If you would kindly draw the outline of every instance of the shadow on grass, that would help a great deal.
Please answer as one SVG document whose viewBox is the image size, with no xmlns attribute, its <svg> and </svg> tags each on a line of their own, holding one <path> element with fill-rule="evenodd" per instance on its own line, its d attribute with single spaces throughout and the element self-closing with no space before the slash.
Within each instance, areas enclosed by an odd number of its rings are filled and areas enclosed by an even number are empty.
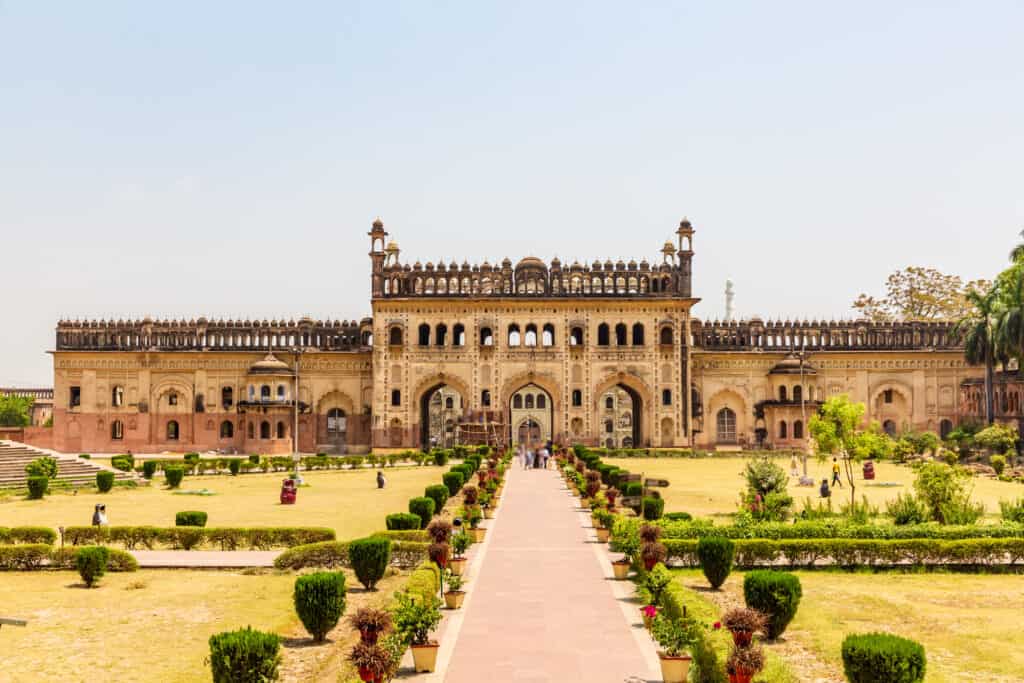
<svg viewBox="0 0 1024 683">
<path fill-rule="evenodd" d="M 328 636 L 323 642 L 318 642 L 310 636 L 305 637 L 298 637 L 282 638 L 281 644 L 284 648 L 293 650 L 310 648 L 314 648 L 333 645 L 334 641 Z"/>
</svg>

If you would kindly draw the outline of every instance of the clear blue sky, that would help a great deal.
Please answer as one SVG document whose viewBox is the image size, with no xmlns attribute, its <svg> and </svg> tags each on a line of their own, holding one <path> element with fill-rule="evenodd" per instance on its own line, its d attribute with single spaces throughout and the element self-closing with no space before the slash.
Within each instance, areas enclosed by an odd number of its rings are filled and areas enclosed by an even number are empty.
<svg viewBox="0 0 1024 683">
<path fill-rule="evenodd" d="M 357 318 L 369 314 L 366 230 L 379 213 L 410 260 L 510 258 L 654 258 L 684 214 L 695 224 L 697 316 L 721 316 L 724 280 L 733 278 L 741 315 L 844 317 L 858 291 L 880 292 L 887 273 L 906 265 L 928 265 L 971 278 L 995 274 L 1024 224 L 1024 4 L 1017 2 L 482 3 L 0 2 L 0 219 L 3 270 L 8 287 L 0 349 L 0 384 L 50 384 L 54 324 L 59 317 L 254 316 Z"/>
</svg>

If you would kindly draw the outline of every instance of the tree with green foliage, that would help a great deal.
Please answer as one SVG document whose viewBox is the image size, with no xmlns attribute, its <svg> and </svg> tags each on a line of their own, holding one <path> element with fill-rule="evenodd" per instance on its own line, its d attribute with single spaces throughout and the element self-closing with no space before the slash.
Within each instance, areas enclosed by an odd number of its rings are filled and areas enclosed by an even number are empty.
<svg viewBox="0 0 1024 683">
<path fill-rule="evenodd" d="M 994 420 L 994 372 L 997 350 L 996 346 L 997 326 L 997 289 L 994 287 L 982 292 L 972 289 L 967 294 L 973 305 L 973 309 L 958 321 L 953 331 L 963 339 L 965 360 L 971 365 L 985 365 L 984 387 L 985 399 L 985 419 L 987 424 L 992 424 Z"/>
<path fill-rule="evenodd" d="M 851 506 L 855 505 L 855 465 L 876 452 L 880 446 L 878 433 L 871 429 L 865 430 L 860 429 L 866 409 L 865 404 L 852 402 L 846 394 L 829 398 L 822 406 L 818 414 L 812 417 L 809 424 L 809 432 L 814 441 L 816 455 L 819 461 L 825 461 L 830 456 L 838 458 L 842 464 L 843 469 L 850 487 Z"/>
<path fill-rule="evenodd" d="M 1019 437 L 1016 425 L 994 424 L 978 432 L 974 436 L 974 443 L 995 453 L 1005 453 L 1014 450 Z"/>
<path fill-rule="evenodd" d="M 927 321 L 956 320 L 968 315 L 972 304 L 966 293 L 972 289 L 984 289 L 990 286 L 990 282 L 980 280 L 964 283 L 959 276 L 945 274 L 933 268 L 909 267 L 892 273 L 886 280 L 886 295 L 880 299 L 861 293 L 851 306 L 873 321 L 882 322 L 897 320 L 923 320 Z"/>
<path fill-rule="evenodd" d="M 30 414 L 34 401 L 33 397 L 25 397 L 8 394 L 0 394 L 0 426 L 5 427 L 22 427 L 30 425 Z"/>
</svg>

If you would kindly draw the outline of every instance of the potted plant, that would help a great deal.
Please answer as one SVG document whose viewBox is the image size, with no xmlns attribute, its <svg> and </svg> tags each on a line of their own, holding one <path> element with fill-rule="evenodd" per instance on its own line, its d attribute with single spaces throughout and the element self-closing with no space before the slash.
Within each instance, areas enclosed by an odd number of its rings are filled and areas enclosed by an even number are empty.
<svg viewBox="0 0 1024 683">
<path fill-rule="evenodd" d="M 598 541 L 602 543 L 607 542 L 611 534 L 611 527 L 614 522 L 614 515 L 606 510 L 600 509 L 594 511 L 593 516 Z"/>
<path fill-rule="evenodd" d="M 492 495 L 485 491 L 478 496 L 484 519 L 494 519 L 494 512 L 495 502 Z"/>
<path fill-rule="evenodd" d="M 686 683 L 692 658 L 688 653 L 689 649 L 697 643 L 697 627 L 694 621 L 688 618 L 674 619 L 662 613 L 655 617 L 651 630 L 653 637 L 660 647 L 659 656 L 664 683 Z"/>
<path fill-rule="evenodd" d="M 433 596 L 427 599 L 423 598 L 418 599 L 407 593 L 396 593 L 397 603 L 393 617 L 396 630 L 410 646 L 413 655 L 416 672 L 433 672 L 436 665 L 437 652 L 439 647 L 438 642 L 429 639 L 430 632 L 436 628 L 441 619 L 437 598 Z"/>
<path fill-rule="evenodd" d="M 640 556 L 646 571 L 651 571 L 656 564 L 665 562 L 667 558 L 667 548 L 659 541 L 662 531 L 661 527 L 651 524 L 643 524 L 640 528 L 639 532 L 641 543 Z"/>
<path fill-rule="evenodd" d="M 467 485 L 462 488 L 464 503 L 467 505 L 473 505 L 477 504 L 479 494 L 479 490 L 476 486 Z"/>
<path fill-rule="evenodd" d="M 765 662 L 764 650 L 758 645 L 743 647 L 733 645 L 726 663 L 726 669 L 730 683 L 751 683 L 754 676 L 763 669 Z"/>
<path fill-rule="evenodd" d="M 586 474 L 586 492 L 587 498 L 594 498 L 600 489 L 601 483 L 600 473 L 594 470 L 589 470 Z"/>
<path fill-rule="evenodd" d="M 759 632 L 763 632 L 767 622 L 765 615 L 754 609 L 744 607 L 729 610 L 722 618 L 723 625 L 731 632 L 734 644 L 739 647 L 745 647 L 750 645 L 753 635 Z"/>
<path fill-rule="evenodd" d="M 349 624 L 360 633 L 361 641 L 368 644 L 373 644 L 377 642 L 379 636 L 390 629 L 392 625 L 391 615 L 387 611 L 366 607 L 362 607 L 348 617 Z"/>
<path fill-rule="evenodd" d="M 463 584 L 463 580 L 461 576 L 448 571 L 445 575 L 446 590 L 444 594 L 444 600 L 448 609 L 459 609 L 462 605 L 466 593 L 461 589 Z"/>
<path fill-rule="evenodd" d="M 438 517 L 431 520 L 426 529 L 427 534 L 434 543 L 448 543 L 452 533 L 453 527 L 448 520 Z"/>
<path fill-rule="evenodd" d="M 613 487 L 609 487 L 605 492 L 608 504 L 608 509 L 613 510 L 615 506 L 615 500 L 619 493 L 617 489 Z"/>
<path fill-rule="evenodd" d="M 611 563 L 616 580 L 625 580 L 634 561 L 639 555 L 641 546 L 639 537 L 634 528 L 624 525 L 611 541 L 611 550 L 623 553 L 622 558 Z"/>
<path fill-rule="evenodd" d="M 642 618 L 645 629 L 649 631 L 651 630 L 654 620 L 658 614 L 658 607 L 652 604 L 648 604 L 640 608 Z"/>
<path fill-rule="evenodd" d="M 448 566 L 452 574 L 459 576 L 463 574 L 467 561 L 465 557 L 465 553 L 470 544 L 471 540 L 468 534 L 464 530 L 452 535 L 451 546 L 454 556 L 449 559 Z"/>
<path fill-rule="evenodd" d="M 485 535 L 485 529 L 478 527 L 483 518 L 482 511 L 479 505 L 473 505 L 463 507 L 463 519 L 469 524 L 470 528 L 469 532 L 475 542 L 483 542 Z"/>
<path fill-rule="evenodd" d="M 439 567 L 443 571 L 447 566 L 450 547 L 447 543 L 440 543 L 434 542 L 428 548 L 428 553 L 429 559 Z"/>
<path fill-rule="evenodd" d="M 382 683 L 392 666 L 390 653 L 381 646 L 375 643 L 358 642 L 353 648 L 349 655 L 349 660 L 357 669 L 361 680 L 370 683 Z"/>
</svg>

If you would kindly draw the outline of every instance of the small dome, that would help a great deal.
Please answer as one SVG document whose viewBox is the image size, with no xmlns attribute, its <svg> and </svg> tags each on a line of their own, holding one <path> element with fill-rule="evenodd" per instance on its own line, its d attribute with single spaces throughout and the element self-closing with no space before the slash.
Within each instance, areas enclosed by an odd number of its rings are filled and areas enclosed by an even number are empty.
<svg viewBox="0 0 1024 683">
<path fill-rule="evenodd" d="M 530 256 L 524 258 L 517 263 L 515 267 L 516 271 L 526 268 L 538 269 L 542 269 L 546 270 L 546 265 L 537 257 Z"/>
<path fill-rule="evenodd" d="M 669 253 L 674 252 L 674 246 L 672 242 L 670 241 L 666 241 L 662 249 L 663 252 L 667 252 Z"/>
<path fill-rule="evenodd" d="M 374 228 L 383 228 L 384 224 L 380 217 L 378 217 L 373 221 L 372 226 Z"/>
<path fill-rule="evenodd" d="M 399 250 L 398 244 L 395 240 L 391 240 L 387 245 L 386 250 L 390 252 L 397 251 Z"/>
<path fill-rule="evenodd" d="M 292 375 L 291 368 L 285 363 L 275 357 L 273 353 L 268 353 L 263 359 L 253 364 L 250 369 L 250 373 L 256 374 Z"/>
<path fill-rule="evenodd" d="M 790 353 L 770 370 L 769 374 L 775 375 L 782 374 L 801 374 L 801 363 L 799 357 L 794 353 Z M 816 369 L 804 360 L 802 370 L 803 374 L 808 375 L 816 374 Z"/>
</svg>

